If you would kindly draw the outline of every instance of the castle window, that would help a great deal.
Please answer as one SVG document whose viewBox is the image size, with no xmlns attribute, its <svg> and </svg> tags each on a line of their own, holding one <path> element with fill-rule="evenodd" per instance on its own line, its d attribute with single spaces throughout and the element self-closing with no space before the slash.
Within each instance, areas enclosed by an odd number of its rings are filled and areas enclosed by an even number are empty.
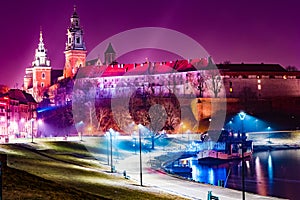
<svg viewBox="0 0 300 200">
<path fill-rule="evenodd" d="M 42 81 L 41 86 L 42 87 L 44 87 L 44 83 Z"/>
<path fill-rule="evenodd" d="M 69 36 L 69 43 L 71 43 L 71 38 Z"/>
<path fill-rule="evenodd" d="M 80 44 L 80 37 L 77 37 L 76 39 L 76 43 L 79 44 Z"/>
<path fill-rule="evenodd" d="M 42 79 L 45 79 L 46 75 L 45 76 L 45 72 L 42 72 Z"/>
</svg>

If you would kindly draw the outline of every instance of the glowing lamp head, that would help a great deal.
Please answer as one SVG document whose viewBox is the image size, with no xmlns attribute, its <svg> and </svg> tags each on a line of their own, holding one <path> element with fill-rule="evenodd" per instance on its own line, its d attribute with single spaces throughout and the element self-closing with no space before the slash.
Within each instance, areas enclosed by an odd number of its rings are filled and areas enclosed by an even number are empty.
<svg viewBox="0 0 300 200">
<path fill-rule="evenodd" d="M 239 116 L 240 120 L 244 120 L 246 116 L 246 113 L 242 111 L 239 113 Z"/>
<path fill-rule="evenodd" d="M 42 119 L 39 119 L 38 122 L 39 125 L 42 125 L 43 123 Z"/>
</svg>

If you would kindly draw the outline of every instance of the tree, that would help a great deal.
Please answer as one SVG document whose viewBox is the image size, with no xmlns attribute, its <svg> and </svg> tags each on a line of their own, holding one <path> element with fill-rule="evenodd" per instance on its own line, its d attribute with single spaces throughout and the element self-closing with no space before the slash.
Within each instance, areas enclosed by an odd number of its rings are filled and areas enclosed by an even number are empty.
<svg viewBox="0 0 300 200">
<path fill-rule="evenodd" d="M 111 116 L 115 125 L 114 128 L 114 130 L 117 130 L 122 131 L 127 133 L 132 130 L 131 129 L 129 126 L 133 123 L 131 122 L 133 122 L 130 114 L 127 109 L 123 106 L 118 106 L 114 105 L 116 106 L 114 110 L 113 108 L 112 116 Z"/>
<path fill-rule="evenodd" d="M 289 66 L 286 67 L 286 70 L 289 71 L 298 71 L 297 67 L 289 65 Z"/>
<path fill-rule="evenodd" d="M 109 121 L 111 112 L 109 108 L 105 106 L 96 106 L 96 114 L 98 122 L 97 129 L 97 130 L 106 131 L 108 130 L 108 126 L 110 122 Z"/>
<path fill-rule="evenodd" d="M 154 149 L 155 134 L 156 136 L 158 133 L 165 125 L 167 117 L 167 114 L 165 109 L 162 105 L 158 104 L 154 104 L 156 105 L 151 106 L 149 110 L 149 114 L 150 120 L 149 129 L 150 129 L 152 133 L 151 132 L 152 149 Z"/>
<path fill-rule="evenodd" d="M 9 89 L 9 87 L 5 85 L 0 84 L 0 94 L 3 94 L 8 93 Z"/>
<path fill-rule="evenodd" d="M 228 65 L 231 64 L 231 61 L 227 60 L 223 62 L 224 65 Z"/>
<path fill-rule="evenodd" d="M 223 81 L 218 70 L 216 69 L 210 69 L 206 71 L 206 85 L 209 90 L 213 93 L 214 98 L 217 98 L 219 94 L 221 91 L 223 85 Z"/>
<path fill-rule="evenodd" d="M 187 73 L 187 74 L 186 78 L 188 83 L 193 87 L 194 91 L 194 92 L 198 98 L 204 97 L 203 96 L 203 95 L 205 84 L 205 80 L 204 73 L 199 71 L 198 71 L 194 73 Z"/>
</svg>

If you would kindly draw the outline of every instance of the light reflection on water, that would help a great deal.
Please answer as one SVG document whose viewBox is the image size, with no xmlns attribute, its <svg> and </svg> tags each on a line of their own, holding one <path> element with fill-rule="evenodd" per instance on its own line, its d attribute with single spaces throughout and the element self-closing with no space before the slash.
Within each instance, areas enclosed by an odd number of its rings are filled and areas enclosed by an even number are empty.
<svg viewBox="0 0 300 200">
<path fill-rule="evenodd" d="M 246 191 L 260 194 L 261 195 L 282 197 L 292 199 L 299 199 L 298 196 L 300 185 L 300 150 L 279 150 L 281 151 L 261 152 L 253 154 L 252 158 L 246 161 L 245 180 Z M 186 177 L 189 177 L 198 182 L 206 183 L 216 185 L 218 184 L 218 180 L 223 180 L 226 187 L 241 190 L 242 180 L 241 165 L 240 161 L 226 163 L 212 166 L 199 164 L 196 160 L 191 160 L 190 164 L 193 170 L 191 175 L 182 175 Z"/>
<path fill-rule="evenodd" d="M 218 181 L 219 180 L 223 180 L 225 181 L 227 174 L 227 169 L 222 167 L 218 168 L 219 167 L 215 167 L 204 165 L 197 164 L 199 163 L 195 161 L 192 161 L 192 170 L 193 168 L 192 175 L 192 179 L 198 182 L 201 182 L 210 184 L 217 185 Z"/>
</svg>

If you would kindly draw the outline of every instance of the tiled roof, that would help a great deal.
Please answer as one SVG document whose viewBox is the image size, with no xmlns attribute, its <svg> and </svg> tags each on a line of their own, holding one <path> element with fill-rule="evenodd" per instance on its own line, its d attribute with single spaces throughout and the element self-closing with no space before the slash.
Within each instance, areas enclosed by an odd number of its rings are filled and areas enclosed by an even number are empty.
<svg viewBox="0 0 300 200">
<path fill-rule="evenodd" d="M 105 77 L 116 76 L 139 75 L 158 74 L 162 74 L 176 72 L 185 72 L 190 71 L 215 69 L 216 68 L 211 66 L 216 66 L 220 71 L 224 73 L 229 72 L 287 72 L 281 65 L 277 64 L 222 64 L 212 65 L 212 60 L 204 58 L 202 59 L 198 59 L 182 60 L 162 62 L 150 62 L 135 64 L 118 64 L 98 66 L 95 65 L 95 60 L 90 61 L 86 62 L 93 65 L 81 68 L 80 67 L 79 77 Z"/>
<path fill-rule="evenodd" d="M 28 102 L 33 103 L 37 103 L 31 94 L 27 93 L 24 91 L 23 92 L 23 93 L 27 101 Z"/>
<path fill-rule="evenodd" d="M 262 64 L 264 63 L 258 64 L 246 64 L 240 63 L 242 64 L 218 64 L 217 66 L 219 70 L 225 71 L 244 72 L 254 72 L 252 71 L 259 72 L 283 72 L 288 71 L 281 66 L 282 65 L 276 64 Z"/>
<path fill-rule="evenodd" d="M 24 94 L 21 90 L 17 89 L 10 89 L 8 93 L 8 97 L 11 99 L 18 100 L 19 102 L 19 103 L 23 104 L 27 104 L 28 100 L 26 98 Z"/>
</svg>

